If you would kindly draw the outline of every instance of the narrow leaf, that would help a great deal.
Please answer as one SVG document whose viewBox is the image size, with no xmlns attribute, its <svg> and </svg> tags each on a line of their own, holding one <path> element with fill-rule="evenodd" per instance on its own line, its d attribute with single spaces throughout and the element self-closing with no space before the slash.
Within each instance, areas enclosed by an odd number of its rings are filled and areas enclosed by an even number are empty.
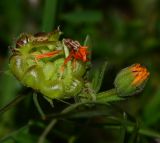
<svg viewBox="0 0 160 143">
<path fill-rule="evenodd" d="M 92 87 L 95 91 L 97 93 L 100 89 L 103 79 L 106 69 L 107 65 L 107 64 L 106 60 L 103 65 L 99 68 L 98 67 L 94 73 L 92 81 Z"/>
</svg>

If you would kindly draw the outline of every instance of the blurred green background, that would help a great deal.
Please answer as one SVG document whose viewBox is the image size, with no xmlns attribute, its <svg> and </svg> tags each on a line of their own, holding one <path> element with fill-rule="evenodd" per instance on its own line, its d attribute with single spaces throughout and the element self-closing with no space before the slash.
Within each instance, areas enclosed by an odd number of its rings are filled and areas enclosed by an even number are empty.
<svg viewBox="0 0 160 143">
<path fill-rule="evenodd" d="M 17 36 L 21 33 L 36 33 L 42 31 L 48 32 L 53 30 L 59 25 L 64 34 L 62 37 L 69 37 L 80 41 L 83 46 L 86 35 L 90 35 L 91 39 L 92 57 L 93 67 L 99 66 L 104 60 L 107 60 L 109 64 L 102 86 L 101 91 L 109 89 L 113 87 L 113 82 L 117 72 L 121 69 L 134 63 L 139 63 L 147 67 L 150 72 L 150 79 L 146 86 L 144 91 L 140 94 L 130 98 L 130 100 L 124 101 L 115 105 L 122 108 L 124 111 L 129 113 L 141 122 L 144 127 L 148 127 L 160 131 L 160 127 L 159 123 L 160 119 L 160 114 L 159 110 L 160 104 L 160 46 L 159 42 L 160 38 L 160 0 L 86 0 L 2 0 L 0 3 L 1 14 L 0 12 L 0 105 L 1 107 L 8 103 L 12 99 L 18 95 L 23 94 L 32 94 L 31 90 L 24 87 L 13 77 L 7 73 L 10 50 L 9 46 L 11 46 L 16 40 Z M 38 115 L 30 95 L 26 99 L 4 114 L 0 118 L 0 137 L 3 137 L 25 125 L 30 121 L 31 123 Z M 87 142 L 94 134 L 95 138 L 94 142 L 113 142 L 117 143 L 119 140 L 111 137 L 118 135 L 113 131 L 95 130 L 79 127 L 79 133 L 75 132 L 75 134 L 80 134 L 80 141 Z M 65 140 L 66 136 L 61 134 L 58 130 L 53 133 L 56 137 L 53 139 L 59 142 L 74 142 L 76 136 L 69 136 L 69 139 Z M 20 135 L 23 139 L 18 142 L 31 143 L 39 132 L 37 129 L 34 136 L 27 134 Z M 43 105 L 47 110 L 58 111 L 60 105 L 55 103 L 55 108 L 51 109 L 43 99 L 40 99 Z M 62 123 L 59 128 L 67 132 L 67 128 L 74 128 L 70 123 Z M 148 138 L 140 142 L 154 143 L 157 140 Z M 87 135 L 83 133 L 84 129 L 88 131 Z M 26 141 L 26 138 L 30 138 L 32 141 Z"/>
</svg>

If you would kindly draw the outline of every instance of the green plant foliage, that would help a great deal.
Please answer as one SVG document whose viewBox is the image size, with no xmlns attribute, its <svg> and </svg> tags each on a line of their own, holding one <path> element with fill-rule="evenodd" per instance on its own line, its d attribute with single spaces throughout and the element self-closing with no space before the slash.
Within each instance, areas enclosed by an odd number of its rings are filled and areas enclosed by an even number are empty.
<svg viewBox="0 0 160 143">
<path fill-rule="evenodd" d="M 26 143 L 35 143 L 37 140 L 36 136 L 29 134 L 29 125 L 27 125 L 23 127 L 9 135 L 10 136 L 5 137 L 0 141 L 3 143 L 23 143 L 21 142 Z M 49 143 L 46 139 L 44 142 L 45 143 Z"/>
<path fill-rule="evenodd" d="M 58 42 L 58 40 L 61 33 L 58 28 L 55 32 L 42 34 L 39 36 L 39 33 L 34 35 L 26 34 L 20 35 L 19 39 L 16 42 L 16 46 L 13 50 L 13 54 L 10 59 L 10 68 L 12 72 L 18 80 L 26 86 L 34 89 L 35 90 L 40 91 L 51 104 L 53 106 L 51 99 L 64 99 L 70 97 L 78 96 L 80 99 L 79 103 L 73 104 L 63 110 L 60 114 L 54 115 L 55 119 L 52 120 L 46 128 L 40 137 L 38 141 L 39 143 L 43 143 L 47 135 L 53 127 L 58 121 L 58 117 L 62 118 L 63 116 L 66 118 L 91 118 L 99 116 L 106 116 L 117 123 L 119 126 L 123 125 L 124 120 L 115 115 L 110 117 L 111 113 L 110 108 L 108 103 L 118 101 L 124 100 L 123 96 L 124 97 L 133 95 L 142 90 L 148 78 L 149 74 L 146 68 L 143 67 L 139 64 L 135 64 L 120 71 L 116 77 L 115 82 L 115 88 L 107 91 L 98 93 L 103 79 L 107 63 L 105 62 L 101 69 L 97 70 L 92 76 L 91 83 L 87 80 L 89 75 L 83 76 L 86 72 L 85 63 L 82 56 L 82 62 L 75 58 L 81 54 L 87 54 L 85 53 L 73 53 L 74 60 L 76 60 L 76 67 L 72 66 L 71 62 L 65 63 L 65 58 L 67 59 L 73 51 L 73 49 L 69 50 L 63 40 Z M 37 95 L 33 95 L 35 104 L 43 120 L 47 118 L 45 115 L 38 102 Z M 134 124 L 133 122 L 131 129 L 133 128 L 133 134 L 129 142 L 134 142 L 137 140 L 137 136 L 139 132 L 139 128 L 134 129 Z M 1 113 L 7 110 L 9 105 L 12 106 L 14 102 L 20 101 L 18 97 L 5 107 L 1 109 Z M 109 106 L 104 110 L 103 108 L 99 110 L 93 108 L 94 106 L 99 104 L 101 106 Z M 88 105 L 89 110 L 74 112 L 79 107 L 83 108 Z M 81 49 L 81 47 L 73 47 L 71 48 L 80 48 L 77 51 Z M 68 44 L 77 44 L 73 42 Z M 55 53 L 58 54 L 55 58 Z M 86 81 L 84 80 L 86 77 Z M 109 112 L 108 114 L 107 109 Z"/>
<path fill-rule="evenodd" d="M 60 143 L 86 143 L 90 142 L 95 143 L 149 143 L 153 142 L 158 143 L 160 139 L 159 113 L 160 97 L 160 84 L 159 67 L 160 63 L 159 56 L 160 18 L 159 8 L 160 4 L 159 0 L 144 0 L 140 1 L 128 0 L 91 0 L 58 0 L 43 0 L 45 1 L 32 0 L 24 1 L 20 0 L 12 1 L 10 0 L 0 1 L 1 14 L 0 25 L 1 30 L 0 35 L 0 96 L 0 142 L 5 143 Z M 76 66 L 74 67 L 74 57 L 66 63 L 62 71 L 64 62 L 72 50 L 64 43 L 64 37 L 70 38 L 74 41 L 78 41 L 83 46 L 87 46 L 89 54 L 87 56 L 89 60 L 85 62 L 76 58 Z M 130 70 L 134 63 L 141 63 L 150 73 L 150 78 L 144 78 L 145 72 L 140 71 Z M 64 34 L 53 31 L 56 27 L 60 27 Z"/>
<path fill-rule="evenodd" d="M 99 91 L 101 86 L 102 82 L 105 72 L 107 66 L 107 62 L 105 62 L 100 69 L 96 69 L 93 73 L 95 74 L 93 74 L 92 83 L 92 87 L 96 93 Z"/>
</svg>

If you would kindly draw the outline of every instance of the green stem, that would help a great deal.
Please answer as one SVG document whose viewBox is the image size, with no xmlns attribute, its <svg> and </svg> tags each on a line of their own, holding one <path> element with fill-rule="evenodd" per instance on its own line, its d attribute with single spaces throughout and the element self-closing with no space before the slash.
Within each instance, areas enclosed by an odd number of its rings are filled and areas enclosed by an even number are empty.
<svg viewBox="0 0 160 143">
<path fill-rule="evenodd" d="M 160 138 L 160 133 L 157 132 L 150 129 L 142 128 L 140 128 L 138 132 L 139 134 L 154 138 Z M 112 126 L 106 126 L 105 128 L 115 129 L 119 129 L 122 127 L 120 126 L 114 125 Z M 132 132 L 134 130 L 134 126 L 129 125 L 127 126 L 126 127 L 126 128 L 128 132 Z"/>
<path fill-rule="evenodd" d="M 57 122 L 58 120 L 57 119 L 53 119 L 49 124 L 41 135 L 38 141 L 38 143 L 44 143 L 45 141 L 46 136 L 47 136 L 50 131 L 54 126 Z"/>
<path fill-rule="evenodd" d="M 54 118 L 49 124 L 44 131 L 40 136 L 39 141 L 38 139 L 38 143 L 44 143 L 45 139 L 50 131 L 54 126 L 57 122 L 58 120 L 58 118 Z M 60 113 L 62 114 L 66 114 L 72 111 L 78 107 L 85 104 L 90 103 L 92 102 L 85 102 L 83 103 L 77 103 L 66 108 Z"/>
<path fill-rule="evenodd" d="M 99 102 L 107 102 L 120 101 L 125 99 L 123 98 L 118 96 L 116 90 L 117 89 L 110 89 L 110 90 L 103 92 L 97 94 L 96 96 L 96 100 Z"/>
<path fill-rule="evenodd" d="M 146 136 L 156 138 L 160 138 L 160 134 L 158 132 L 150 130 L 151 129 L 147 129 L 141 128 L 140 130 L 139 128 L 139 133 Z M 129 131 L 130 131 L 129 127 L 128 130 Z"/>
<path fill-rule="evenodd" d="M 19 95 L 12 100 L 6 105 L 0 109 L 0 114 L 4 114 L 3 113 L 11 108 L 17 104 L 27 96 L 25 95 Z"/>
<path fill-rule="evenodd" d="M 46 115 L 46 119 L 53 118 L 58 118 L 56 119 L 60 118 L 63 118 L 73 111 L 77 108 L 85 105 L 95 105 L 93 104 L 100 105 L 109 105 L 107 103 L 101 102 L 92 101 L 88 101 L 86 102 L 82 102 L 73 104 L 64 109 L 60 114 L 58 113 L 59 114 L 54 114 Z"/>
<path fill-rule="evenodd" d="M 46 117 L 38 101 L 37 93 L 35 91 L 33 94 L 33 100 L 36 107 L 43 120 L 45 120 Z"/>
<path fill-rule="evenodd" d="M 43 16 L 42 31 L 48 32 L 52 30 L 55 25 L 56 8 L 57 6 L 58 1 L 56 0 L 45 0 L 45 3 Z"/>
<path fill-rule="evenodd" d="M 54 121 L 55 119 L 57 123 L 58 119 L 58 117 L 63 117 L 61 116 L 66 115 L 71 112 L 77 108 L 81 106 L 83 106 L 87 104 L 96 104 L 107 105 L 106 103 L 102 102 L 84 102 L 80 103 L 77 103 L 66 108 L 62 111 L 60 116 L 52 116 L 54 117 Z M 140 133 L 138 134 L 144 135 L 150 137 L 156 138 L 160 138 L 160 134 L 158 132 L 150 130 L 151 129 L 141 128 L 140 128 L 138 132 Z M 134 129 L 134 125 L 126 125 L 126 128 L 128 132 L 132 132 Z M 117 125 L 113 126 L 106 126 L 106 128 L 119 129 L 121 128 L 121 125 Z M 115 120 L 119 121 L 117 120 L 119 120 L 121 124 L 122 120 L 117 118 Z"/>
</svg>

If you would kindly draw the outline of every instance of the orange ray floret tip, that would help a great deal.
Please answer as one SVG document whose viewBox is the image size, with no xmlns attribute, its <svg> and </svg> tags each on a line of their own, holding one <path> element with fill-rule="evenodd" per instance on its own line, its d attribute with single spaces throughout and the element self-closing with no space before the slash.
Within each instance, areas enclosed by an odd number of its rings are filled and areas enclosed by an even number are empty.
<svg viewBox="0 0 160 143">
<path fill-rule="evenodd" d="M 132 85 L 139 86 L 140 85 L 147 80 L 150 74 L 146 68 L 141 66 L 140 64 L 134 64 L 131 68 L 131 70 L 133 73 L 135 77 L 135 78 L 132 83 Z"/>
</svg>

